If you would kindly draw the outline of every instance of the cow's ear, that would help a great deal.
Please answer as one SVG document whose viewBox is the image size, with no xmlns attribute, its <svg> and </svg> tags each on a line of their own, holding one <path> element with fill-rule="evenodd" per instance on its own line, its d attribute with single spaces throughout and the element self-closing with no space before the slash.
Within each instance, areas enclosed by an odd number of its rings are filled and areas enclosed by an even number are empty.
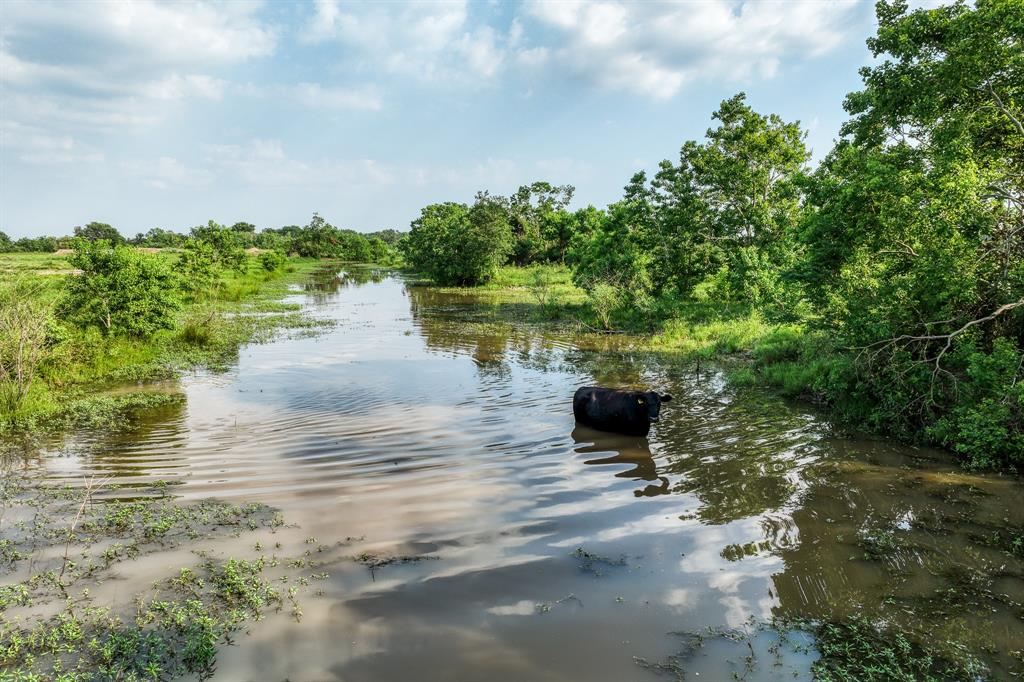
<svg viewBox="0 0 1024 682">
<path fill-rule="evenodd" d="M 672 400 L 672 396 L 667 394 L 660 395 L 661 402 L 669 402 Z"/>
</svg>

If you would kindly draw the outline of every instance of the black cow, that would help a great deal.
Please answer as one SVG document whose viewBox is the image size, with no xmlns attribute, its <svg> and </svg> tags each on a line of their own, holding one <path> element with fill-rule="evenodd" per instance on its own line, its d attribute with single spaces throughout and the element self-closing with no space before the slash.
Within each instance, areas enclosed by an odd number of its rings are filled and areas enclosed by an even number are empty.
<svg viewBox="0 0 1024 682">
<path fill-rule="evenodd" d="M 670 395 L 660 395 L 655 392 L 626 391 L 596 387 L 582 387 L 576 391 L 573 401 L 573 410 L 577 422 L 600 430 L 617 432 L 630 435 L 644 436 L 648 434 L 651 423 L 658 421 L 661 404 L 672 399 Z"/>
</svg>

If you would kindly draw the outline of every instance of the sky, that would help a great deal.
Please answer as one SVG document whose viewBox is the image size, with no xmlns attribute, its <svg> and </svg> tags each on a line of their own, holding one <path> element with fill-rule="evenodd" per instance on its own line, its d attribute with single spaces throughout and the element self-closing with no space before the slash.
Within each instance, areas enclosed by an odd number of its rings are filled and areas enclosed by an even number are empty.
<svg viewBox="0 0 1024 682">
<path fill-rule="evenodd" d="M 702 138 L 720 101 L 744 90 L 755 110 L 801 121 L 816 160 L 828 153 L 843 121 L 842 98 L 861 86 L 857 69 L 872 60 L 864 42 L 875 30 L 873 3 L 848 0 L 625 2 L 275 2 L 34 1 L 2 0 L 0 4 L 0 229 L 12 237 L 67 233 L 92 220 L 110 223 L 127 236 L 156 227 L 183 231 L 212 219 L 227 224 L 245 220 L 260 228 L 307 223 L 315 211 L 337 226 L 359 230 L 406 229 L 424 205 L 444 201 L 470 202 L 478 189 L 503 195 L 536 180 L 576 186 L 575 206 L 615 202 L 632 174 L 677 157 L 683 141 Z"/>
</svg>

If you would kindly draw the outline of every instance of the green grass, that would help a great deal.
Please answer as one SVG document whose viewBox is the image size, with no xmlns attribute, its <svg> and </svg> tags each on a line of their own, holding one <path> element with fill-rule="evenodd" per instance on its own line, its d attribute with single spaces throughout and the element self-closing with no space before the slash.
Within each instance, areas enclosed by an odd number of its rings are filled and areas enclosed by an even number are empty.
<svg viewBox="0 0 1024 682">
<path fill-rule="evenodd" d="M 527 267 L 505 266 L 498 269 L 492 279 L 485 284 L 474 287 L 431 287 L 442 293 L 471 297 L 473 302 L 492 306 L 497 317 L 513 321 L 554 322 L 561 323 L 578 321 L 586 315 L 585 305 L 587 298 L 586 292 L 572 283 L 570 269 L 560 265 L 535 265 Z"/>
<path fill-rule="evenodd" d="M 54 271 L 65 271 L 69 272 L 72 270 L 66 256 L 47 253 L 0 253 L 0 274 L 6 275 L 10 274 L 43 273 Z"/>
<path fill-rule="evenodd" d="M 441 292 L 464 293 L 493 297 L 494 302 L 518 303 L 523 302 L 541 304 L 539 297 L 543 295 L 549 297 L 553 305 L 563 306 L 580 305 L 586 301 L 586 292 L 573 284 L 570 269 L 561 265 L 535 265 L 527 267 L 507 266 L 498 268 L 491 280 L 479 286 L 466 288 L 454 287 L 439 288 Z"/>
<path fill-rule="evenodd" d="M 748 352 L 771 339 L 782 329 L 791 329 L 797 338 L 803 333 L 799 328 L 767 321 L 758 311 L 742 306 L 665 298 L 650 302 L 648 308 L 640 309 L 634 304 L 625 303 L 611 314 L 612 330 L 637 335 L 643 339 L 650 350 L 671 352 L 698 357 L 707 357 Z M 506 266 L 498 269 L 492 279 L 481 286 L 469 288 L 438 288 L 440 292 L 473 296 L 474 300 L 502 307 L 519 318 L 527 317 L 538 321 L 553 320 L 577 322 L 582 328 L 596 331 L 604 327 L 591 306 L 587 292 L 573 283 L 571 270 L 563 265 L 535 265 L 527 267 Z M 532 314 L 524 316 L 521 312 L 523 307 L 532 308 Z"/>
<path fill-rule="evenodd" d="M 661 331 L 651 337 L 650 343 L 653 348 L 674 351 L 694 356 L 707 357 L 750 351 L 759 343 L 778 329 L 778 325 L 766 322 L 757 310 L 733 316 L 733 311 L 723 307 L 718 319 L 708 319 L 706 304 L 700 304 L 698 315 L 696 309 L 689 315 L 685 312 L 668 320 Z"/>
</svg>

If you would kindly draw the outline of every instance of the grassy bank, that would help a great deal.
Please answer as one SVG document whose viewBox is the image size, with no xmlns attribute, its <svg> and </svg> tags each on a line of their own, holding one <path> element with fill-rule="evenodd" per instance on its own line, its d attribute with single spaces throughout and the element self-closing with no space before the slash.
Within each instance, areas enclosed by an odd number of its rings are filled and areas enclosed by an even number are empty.
<svg viewBox="0 0 1024 682">
<path fill-rule="evenodd" d="M 678 353 L 695 359 L 750 352 L 763 343 L 776 343 L 778 333 L 795 334 L 800 327 L 769 321 L 761 312 L 746 306 L 666 299 L 652 302 L 648 307 L 639 308 L 624 300 L 603 301 L 574 284 L 569 268 L 559 265 L 536 265 L 526 267 L 502 266 L 487 283 L 473 287 L 439 287 L 438 291 L 450 294 L 472 296 L 475 301 L 492 305 L 505 316 L 541 324 L 554 324 L 586 332 L 634 335 L 648 350 Z"/>
<path fill-rule="evenodd" d="M 801 327 L 770 321 L 758 310 L 745 306 L 673 300 L 652 301 L 649 307 L 639 308 L 624 300 L 602 301 L 573 283 L 571 271 L 567 267 L 558 265 L 535 265 L 526 267 L 504 266 L 487 283 L 474 287 L 438 287 L 439 292 L 473 297 L 474 301 L 494 306 L 499 315 L 540 324 L 552 324 L 588 333 L 626 334 L 634 336 L 641 346 L 653 351 L 672 352 L 696 359 L 735 354 L 749 354 L 756 348 L 777 343 L 780 335 L 801 333 Z"/>
<path fill-rule="evenodd" d="M 124 413 L 177 400 L 176 396 L 161 392 L 136 391 L 111 394 L 110 389 L 173 377 L 197 368 L 221 369 L 233 362 L 242 343 L 264 340 L 280 329 L 308 329 L 323 324 L 299 313 L 299 305 L 281 303 L 290 285 L 304 281 L 322 262 L 315 259 L 291 259 L 281 268 L 269 271 L 252 262 L 243 269 L 223 270 L 207 288 L 186 295 L 172 325 L 145 337 L 103 334 L 99 328 L 75 326 L 56 314 L 47 331 L 45 353 L 29 389 L 14 411 L 7 412 L 0 421 L 0 432 L 31 432 L 43 429 L 57 429 L 80 424 L 91 425 L 115 424 Z M 69 277 L 77 277 L 65 256 L 46 254 L 5 254 L 0 257 L 0 273 L 19 279 L 46 309 L 58 309 Z M 154 254 L 175 268 L 178 253 Z"/>
</svg>

